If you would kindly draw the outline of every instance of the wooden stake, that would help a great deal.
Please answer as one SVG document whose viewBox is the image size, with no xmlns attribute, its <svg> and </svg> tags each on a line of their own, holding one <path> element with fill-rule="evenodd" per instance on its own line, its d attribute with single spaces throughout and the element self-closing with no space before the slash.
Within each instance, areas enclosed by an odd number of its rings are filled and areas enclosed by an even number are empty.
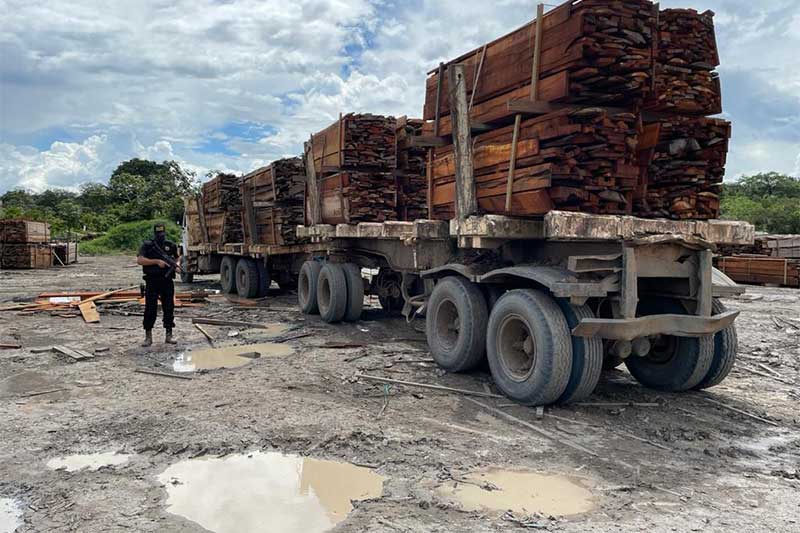
<svg viewBox="0 0 800 533">
<path fill-rule="evenodd" d="M 157 376 L 173 378 L 177 379 L 190 380 L 194 379 L 190 376 L 185 376 L 177 374 L 166 373 L 142 369 L 137 369 L 133 372 L 139 373 Z"/>
<path fill-rule="evenodd" d="M 521 121 L 521 115 L 517 114 L 515 120 L 512 140 L 510 161 L 505 204 L 505 209 L 507 214 L 511 215 L 512 198 L 517 155 L 517 147 Z"/>
<path fill-rule="evenodd" d="M 364 379 L 370 381 L 409 386 L 462 394 L 468 396 L 474 396 L 488 398 L 495 398 L 502 399 L 505 397 L 498 395 L 489 393 L 459 389 L 436 385 L 397 380 L 375 376 L 360 374 L 356 374 L 357 379 Z"/>
<path fill-rule="evenodd" d="M 439 136 L 440 128 L 440 112 L 441 94 L 443 82 L 444 67 L 444 63 L 440 63 L 438 69 L 437 81 L 436 102 L 435 117 L 434 128 L 434 132 L 435 136 Z"/>
<path fill-rule="evenodd" d="M 489 44 L 485 44 L 482 49 L 481 55 L 481 59 L 475 76 L 472 93 L 469 104 L 469 109 L 471 110 L 473 106 L 475 96 L 480 78 L 481 73 L 485 58 L 488 45 Z"/>
<path fill-rule="evenodd" d="M 705 397 L 704 399 L 708 402 L 740 414 L 752 419 L 771 425 L 776 427 L 780 427 L 780 425 L 774 422 L 752 414 L 718 401 Z"/>
<path fill-rule="evenodd" d="M 449 93 L 455 162 L 456 198 L 456 219 L 463 220 L 477 213 L 477 201 L 472 152 L 472 141 L 466 90 L 465 65 L 456 63 L 448 68 Z"/>
<path fill-rule="evenodd" d="M 213 348 L 214 346 L 214 338 L 200 325 L 195 323 L 194 325 L 196 329 L 198 329 L 204 336 L 208 342 Z"/>
<path fill-rule="evenodd" d="M 537 8 L 536 30 L 532 73 L 531 96 L 531 101 L 537 101 L 539 98 L 539 80 L 541 56 L 542 40 L 543 28 L 544 4 L 540 3 Z"/>
<path fill-rule="evenodd" d="M 306 166 L 309 216 L 309 224 L 316 225 L 321 223 L 320 202 L 319 190 L 316 173 L 313 149 L 313 137 L 305 144 L 306 158 Z"/>
</svg>

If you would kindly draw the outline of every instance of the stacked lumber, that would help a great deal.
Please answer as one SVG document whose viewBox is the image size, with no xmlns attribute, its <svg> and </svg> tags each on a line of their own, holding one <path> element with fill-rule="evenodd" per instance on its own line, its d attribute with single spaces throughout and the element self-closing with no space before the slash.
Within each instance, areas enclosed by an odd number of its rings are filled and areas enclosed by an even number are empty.
<svg viewBox="0 0 800 533">
<path fill-rule="evenodd" d="M 0 268 L 7 269 L 43 269 L 53 267 L 53 259 L 51 247 L 47 244 L 33 243 L 2 243 L 0 246 Z"/>
<path fill-rule="evenodd" d="M 311 140 L 316 176 L 324 175 L 344 170 L 361 169 L 359 170 L 373 169 L 377 171 L 390 171 L 396 167 L 395 128 L 395 118 L 369 114 L 351 114 L 342 116 L 337 122 L 320 132 L 313 135 Z"/>
<path fill-rule="evenodd" d="M 656 8 L 649 0 L 585 0 L 579 3 L 567 2 L 544 15 L 542 24 L 540 68 L 538 74 L 538 99 L 547 102 L 632 106 L 640 104 L 650 95 L 654 63 Z M 474 122 L 490 123 L 510 116 L 506 105 L 509 100 L 530 98 L 537 21 L 533 21 L 511 33 L 453 60 L 428 77 L 423 119 L 430 120 L 440 117 L 439 129 L 429 134 L 448 135 L 452 130 L 449 119 L 450 105 L 447 97 L 449 89 L 447 70 L 453 63 L 465 64 L 466 89 L 471 109 L 470 117 Z"/>
<path fill-rule="evenodd" d="M 747 256 L 717 257 L 716 262 L 718 268 L 736 282 L 747 284 L 766 284 L 800 288 L 800 260 Z"/>
<path fill-rule="evenodd" d="M 20 219 L 6 219 L 0 221 L 0 243 L 12 243 L 16 244 L 31 243 L 45 243 L 50 241 L 50 224 L 43 222 Z"/>
<path fill-rule="evenodd" d="M 512 177 L 509 173 L 514 127 L 507 126 L 476 136 L 473 143 L 473 162 L 479 211 L 524 216 L 542 215 L 554 209 L 606 214 L 622 214 L 629 211 L 639 174 L 636 151 L 638 119 L 633 113 L 611 113 L 601 108 L 586 108 L 579 110 L 563 110 L 521 122 L 516 149 L 515 170 Z M 449 219 L 454 217 L 455 179 L 455 160 L 453 146 L 435 150 L 432 166 L 433 192 L 433 219 Z M 511 209 L 506 211 L 506 195 L 510 181 L 512 190 Z"/>
<path fill-rule="evenodd" d="M 796 259 L 800 259 L 800 235 L 769 235 L 764 238 L 764 243 L 768 251 L 768 255 L 775 257 Z"/>
<path fill-rule="evenodd" d="M 207 231 L 208 242 L 212 244 L 243 243 L 242 222 L 242 208 L 240 188 L 240 178 L 234 175 L 220 173 L 213 179 L 203 184 L 202 191 L 202 203 L 204 223 Z"/>
<path fill-rule="evenodd" d="M 202 195 L 196 195 L 184 198 L 184 208 L 187 239 L 188 246 L 198 246 L 209 241 L 204 231 L 204 225 L 201 221 L 201 216 Z"/>
<path fill-rule="evenodd" d="M 76 263 L 78 262 L 78 242 L 69 242 L 67 243 L 51 243 L 52 252 L 54 256 L 56 264 L 66 265 Z"/>
<path fill-rule="evenodd" d="M 403 117 L 397 120 L 396 132 L 397 154 L 397 168 L 395 174 L 397 178 L 398 195 L 397 206 L 399 220 L 408 221 L 428 218 L 427 207 L 427 186 L 426 169 L 427 149 L 412 144 L 412 138 L 422 135 L 424 122 L 420 119 L 411 119 Z"/>
<path fill-rule="evenodd" d="M 394 173 L 397 165 L 396 122 L 395 118 L 368 114 L 347 114 L 324 130 L 312 136 L 309 148 L 317 182 L 322 222 L 328 224 L 369 222 L 382 222 L 397 219 L 398 186 Z"/>
<path fill-rule="evenodd" d="M 700 117 L 675 116 L 648 126 L 649 133 L 658 139 L 646 158 L 650 160 L 642 170 L 646 178 L 642 183 L 641 202 L 637 204 L 637 214 L 649 217 L 663 217 L 677 219 L 717 219 L 720 213 L 720 194 L 724 177 L 729 140 L 731 136 L 731 125 L 729 121 Z"/>
<path fill-rule="evenodd" d="M 302 159 L 298 157 L 278 160 L 266 167 L 257 170 L 243 177 L 241 185 L 241 195 L 244 208 L 243 219 L 244 241 L 252 245 L 290 245 L 299 243 L 296 233 L 296 226 L 304 223 L 305 168 Z"/>
<path fill-rule="evenodd" d="M 712 11 L 700 13 L 692 9 L 666 9 L 659 12 L 659 21 L 658 46 L 656 55 L 655 90 L 646 104 L 647 109 L 665 112 L 674 112 L 685 114 L 714 115 L 722 112 L 722 102 L 720 81 L 715 69 L 720 63 L 716 40 Z"/>
</svg>

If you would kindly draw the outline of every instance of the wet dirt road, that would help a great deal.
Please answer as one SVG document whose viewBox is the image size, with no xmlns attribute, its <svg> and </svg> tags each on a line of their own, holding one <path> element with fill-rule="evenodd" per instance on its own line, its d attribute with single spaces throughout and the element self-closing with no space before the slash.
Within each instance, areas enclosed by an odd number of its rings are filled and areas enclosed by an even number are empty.
<svg viewBox="0 0 800 533">
<path fill-rule="evenodd" d="M 547 408 L 539 420 L 535 411 L 498 398 L 479 398 L 355 379 L 357 372 L 496 394 L 487 372 L 449 376 L 429 362 L 421 323 L 383 316 L 375 301 L 359 323 L 332 326 L 297 312 L 294 295 L 276 293 L 257 308 L 245 308 L 218 297 L 202 308 L 178 308 L 178 346 L 162 345 L 163 331 L 156 331 L 153 349 L 139 348 L 141 309 L 135 304 L 101 308 L 101 323 L 85 324 L 82 319 L 0 312 L 0 343 L 21 343 L 22 349 L 0 349 L 0 531 L 160 531 L 230 531 L 232 524 L 192 513 L 190 509 L 220 508 L 211 518 L 227 513 L 254 531 L 292 531 L 286 524 L 298 522 L 308 530 L 365 531 L 505 531 L 532 529 L 559 531 L 800 531 L 800 291 L 753 287 L 744 298 L 724 302 L 742 312 L 739 322 L 740 361 L 729 380 L 707 393 L 665 394 L 641 388 L 624 369 L 605 373 L 598 391 L 586 405 Z M 0 305 L 47 290 L 102 290 L 136 285 L 140 275 L 131 258 L 85 258 L 81 264 L 58 270 L 21 272 L 0 271 Z M 139 369 L 170 373 L 191 363 L 191 353 L 210 348 L 203 334 L 191 325 L 192 316 L 277 324 L 270 330 L 204 326 L 220 345 L 277 343 L 289 348 L 267 351 L 233 368 L 213 370 L 207 360 L 180 379 L 134 372 Z M 339 485 L 304 483 L 303 458 L 358 468 L 359 474 L 333 474 Z M 253 497 L 262 490 L 272 498 L 292 492 L 293 511 L 279 520 Z M 93 360 L 74 363 L 55 353 L 34 350 L 56 344 L 97 352 Z M 222 471 L 196 489 L 195 469 L 180 468 L 190 460 L 211 461 Z M 257 475 L 263 457 L 281 456 L 281 475 Z M 352 505 L 326 505 L 326 494 L 352 494 Z M 359 491 L 359 478 L 371 474 L 370 491 Z M 211 276 L 193 286 L 217 288 Z M 256 475 L 236 481 L 236 468 Z M 109 454 L 100 458 L 69 458 L 94 453 Z M 91 467 L 66 468 L 84 460 Z M 312 512 L 303 502 L 323 506 Z"/>
</svg>

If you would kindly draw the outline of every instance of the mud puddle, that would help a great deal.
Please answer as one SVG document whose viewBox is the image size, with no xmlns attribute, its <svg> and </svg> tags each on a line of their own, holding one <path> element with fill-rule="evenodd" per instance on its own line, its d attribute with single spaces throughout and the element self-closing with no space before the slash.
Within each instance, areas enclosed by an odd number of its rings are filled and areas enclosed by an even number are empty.
<svg viewBox="0 0 800 533">
<path fill-rule="evenodd" d="M 466 511 L 496 511 L 500 513 L 510 510 L 516 513 L 532 514 L 536 513 L 551 516 L 569 516 L 587 512 L 595 508 L 592 493 L 577 481 L 563 476 L 542 474 L 522 471 L 491 470 L 486 472 L 477 472 L 466 475 L 459 482 L 453 481 L 437 487 L 436 492 L 450 503 L 459 505 Z"/>
<path fill-rule="evenodd" d="M 327 531 L 346 518 L 352 510 L 351 500 L 361 500 L 375 498 L 382 496 L 384 478 L 368 469 L 349 464 L 274 453 L 256 453 L 246 455 L 192 459 L 176 463 L 159 475 L 158 480 L 166 486 L 168 511 L 194 522 L 215 533 L 270 531 L 309 533 Z"/>
<path fill-rule="evenodd" d="M 0 533 L 13 533 L 18 527 L 22 525 L 22 517 L 23 513 L 21 508 L 14 499 L 0 498 Z"/>
<path fill-rule="evenodd" d="M 217 348 L 212 348 L 186 352 L 178 355 L 173 364 L 173 370 L 177 372 L 194 372 L 200 370 L 233 369 L 244 366 L 261 357 L 287 356 L 293 353 L 293 348 L 289 345 L 277 343 L 262 343 L 260 344 L 229 346 Z"/>
<path fill-rule="evenodd" d="M 125 463 L 133 456 L 124 454 L 119 454 L 115 452 L 108 452 L 104 453 L 80 454 L 54 458 L 47 462 L 47 467 L 54 470 L 64 469 L 68 472 L 73 472 L 85 469 L 89 469 L 95 471 L 101 468 L 111 466 L 117 466 Z"/>
</svg>

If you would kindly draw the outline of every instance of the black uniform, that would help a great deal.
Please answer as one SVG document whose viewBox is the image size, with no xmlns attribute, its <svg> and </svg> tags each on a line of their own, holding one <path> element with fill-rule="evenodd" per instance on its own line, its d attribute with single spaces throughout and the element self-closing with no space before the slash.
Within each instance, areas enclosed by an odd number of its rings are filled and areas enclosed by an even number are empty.
<svg viewBox="0 0 800 533">
<path fill-rule="evenodd" d="M 161 300 L 163 311 L 163 325 L 166 330 L 172 330 L 174 326 L 174 285 L 175 271 L 168 275 L 169 269 L 153 265 L 143 267 L 144 279 L 146 283 L 145 303 L 146 303 L 143 323 L 144 329 L 148 331 L 152 329 L 156 322 L 159 298 Z M 150 259 L 162 259 L 157 252 L 157 246 L 167 255 L 177 260 L 178 256 L 178 248 L 173 242 L 166 240 L 159 244 L 152 240 L 144 241 L 139 251 L 139 256 Z"/>
</svg>

